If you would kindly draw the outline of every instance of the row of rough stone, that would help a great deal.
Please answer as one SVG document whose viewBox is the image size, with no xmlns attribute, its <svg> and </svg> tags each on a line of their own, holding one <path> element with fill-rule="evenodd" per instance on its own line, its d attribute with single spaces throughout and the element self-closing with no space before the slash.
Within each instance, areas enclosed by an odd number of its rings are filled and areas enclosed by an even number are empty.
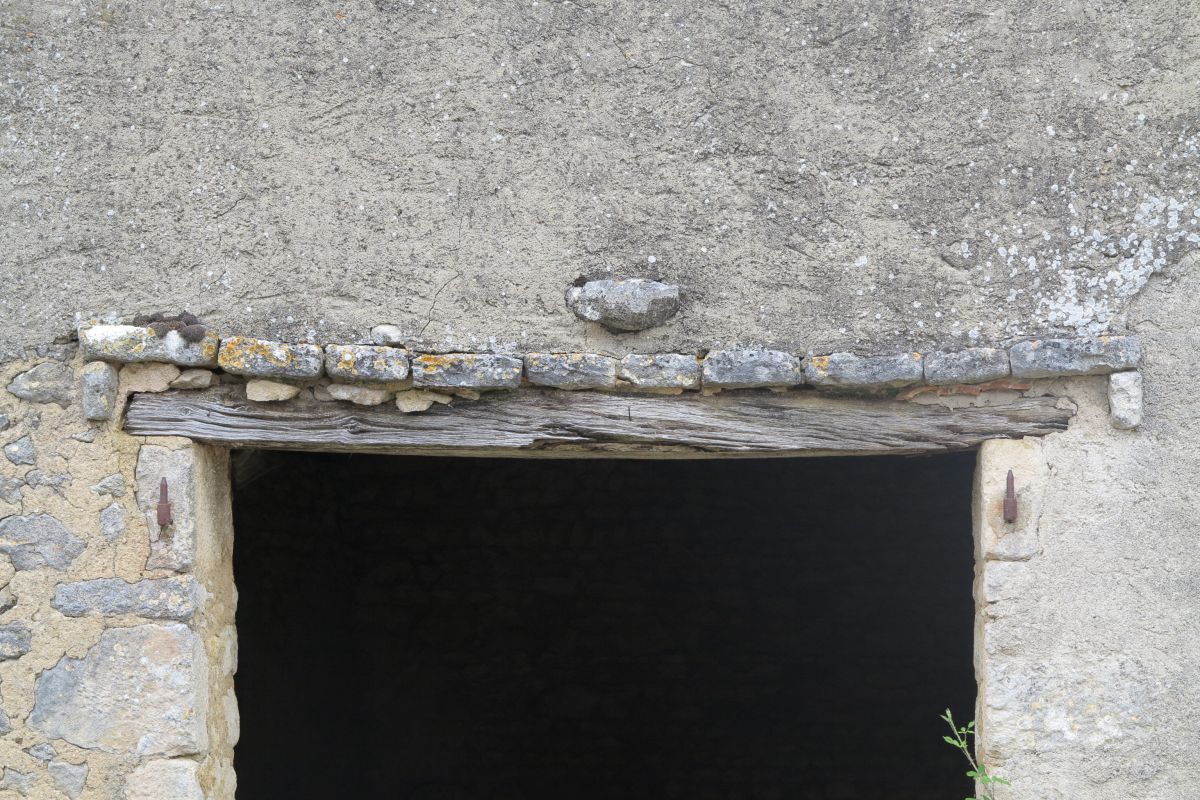
<svg viewBox="0 0 1200 800">
<path fill-rule="evenodd" d="M 1032 340 L 1004 348 L 972 348 L 959 351 L 866 356 L 849 353 L 804 357 L 781 351 L 757 349 L 715 350 L 700 358 L 685 354 L 630 355 L 620 358 L 588 353 L 531 353 L 520 357 L 488 353 L 411 354 L 403 348 L 378 345 L 333 345 L 291 344 L 235 336 L 220 341 L 212 332 L 199 342 L 187 342 L 174 331 L 160 338 L 146 327 L 102 325 L 81 330 L 80 337 L 85 359 L 121 363 L 160 361 L 191 367 L 218 367 L 231 374 L 283 380 L 313 380 L 325 374 L 339 381 L 397 385 L 410 381 L 414 387 L 437 389 L 513 389 L 523 383 L 565 389 L 604 389 L 627 385 L 634 388 L 683 390 L 776 387 L 806 385 L 847 389 L 886 389 L 921 383 L 938 384 L 983 383 L 1012 377 L 1017 379 L 1102 374 L 1137 368 L 1142 356 L 1139 341 L 1131 337 Z"/>
</svg>

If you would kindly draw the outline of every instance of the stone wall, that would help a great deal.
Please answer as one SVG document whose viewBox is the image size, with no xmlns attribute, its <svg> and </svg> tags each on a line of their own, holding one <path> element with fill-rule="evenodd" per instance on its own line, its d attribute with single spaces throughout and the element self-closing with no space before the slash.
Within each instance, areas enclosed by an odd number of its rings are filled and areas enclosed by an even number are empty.
<svg viewBox="0 0 1200 800">
<path fill-rule="evenodd" d="M 9 363 L 0 368 L 0 384 L 17 387 L 0 400 L 0 431 L 5 453 L 0 466 L 0 662 L 0 796 L 39 798 L 196 798 L 232 796 L 232 746 L 237 737 L 237 710 L 231 678 L 236 663 L 226 453 L 174 439 L 138 440 L 106 424 L 84 420 L 87 386 L 73 347 L 48 348 L 36 362 Z M 129 391 L 156 385 L 164 365 L 145 365 L 124 369 L 113 401 L 120 405 Z M 164 528 L 157 524 L 160 479 L 167 478 L 174 522 Z"/>
</svg>

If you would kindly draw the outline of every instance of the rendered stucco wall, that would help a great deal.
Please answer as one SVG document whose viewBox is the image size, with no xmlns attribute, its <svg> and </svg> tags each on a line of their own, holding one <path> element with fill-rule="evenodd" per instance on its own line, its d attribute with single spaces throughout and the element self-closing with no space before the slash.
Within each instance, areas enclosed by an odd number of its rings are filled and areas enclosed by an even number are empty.
<svg viewBox="0 0 1200 800">
<path fill-rule="evenodd" d="M 1086 334 L 1120 328 L 1120 315 L 1150 274 L 1195 246 L 1199 17 L 1188 0 L 1116 6 L 1094 2 L 652 2 L 449 2 L 362 0 L 341 4 L 124 2 L 78 3 L 8 0 L 3 4 L 0 169 L 7 190 L 0 195 L 0 351 L 66 336 L 78 315 L 187 308 L 221 329 L 285 340 L 351 341 L 377 322 L 397 323 L 410 338 L 464 349 L 693 351 L 738 343 L 798 351 L 921 349 L 1052 333 Z M 563 291 L 574 279 L 611 273 L 669 279 L 684 289 L 684 311 L 672 325 L 644 334 L 616 338 L 575 319 L 563 306 Z"/>
</svg>

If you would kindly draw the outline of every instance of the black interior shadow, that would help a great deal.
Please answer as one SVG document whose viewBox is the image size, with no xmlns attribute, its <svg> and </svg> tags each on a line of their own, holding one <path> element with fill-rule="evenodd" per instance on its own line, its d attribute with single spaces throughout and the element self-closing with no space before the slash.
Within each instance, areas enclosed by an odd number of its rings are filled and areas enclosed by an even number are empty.
<svg viewBox="0 0 1200 800">
<path fill-rule="evenodd" d="M 964 720 L 973 714 L 971 479 L 975 456 L 676 461 L 462 459 L 254 452 L 235 457 L 235 569 L 238 588 L 240 742 L 235 753 L 240 795 L 254 800 L 343 797 L 437 800 L 844 799 L 957 800 L 971 792 L 956 754 L 944 743 L 938 714 L 948 705 Z"/>
</svg>

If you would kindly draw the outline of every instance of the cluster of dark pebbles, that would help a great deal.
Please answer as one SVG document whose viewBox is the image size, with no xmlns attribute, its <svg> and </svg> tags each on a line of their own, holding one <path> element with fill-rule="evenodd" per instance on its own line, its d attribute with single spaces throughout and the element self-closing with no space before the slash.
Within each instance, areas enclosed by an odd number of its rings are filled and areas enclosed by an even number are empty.
<svg viewBox="0 0 1200 800">
<path fill-rule="evenodd" d="M 170 331 L 178 331 L 181 337 L 189 342 L 200 342 L 207 332 L 201 320 L 195 315 L 183 310 L 180 314 L 170 315 L 163 312 L 158 312 L 148 315 L 139 315 L 134 318 L 133 325 L 148 327 L 160 338 L 164 336 Z"/>
</svg>

